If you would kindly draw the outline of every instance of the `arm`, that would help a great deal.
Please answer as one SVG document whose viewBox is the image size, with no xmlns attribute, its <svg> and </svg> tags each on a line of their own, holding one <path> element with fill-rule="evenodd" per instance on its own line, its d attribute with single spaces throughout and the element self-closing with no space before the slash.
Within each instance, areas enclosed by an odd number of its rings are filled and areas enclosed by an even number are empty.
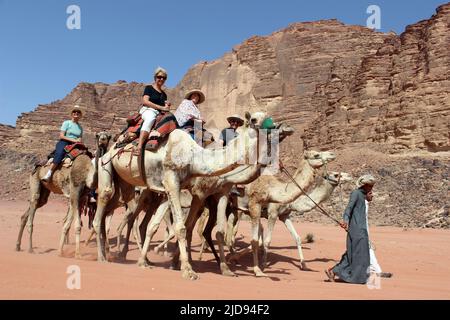
<svg viewBox="0 0 450 320">
<path fill-rule="evenodd" d="M 60 138 L 62 140 L 67 141 L 71 143 L 74 143 L 81 142 L 81 138 L 77 139 L 73 139 L 65 136 L 66 131 L 60 131 L 59 139 Z"/>
<path fill-rule="evenodd" d="M 358 199 L 358 192 L 359 191 L 355 190 L 351 193 L 349 202 L 344 212 L 343 217 L 343 221 L 347 224 L 348 224 L 350 219 L 350 215 Z"/>
</svg>

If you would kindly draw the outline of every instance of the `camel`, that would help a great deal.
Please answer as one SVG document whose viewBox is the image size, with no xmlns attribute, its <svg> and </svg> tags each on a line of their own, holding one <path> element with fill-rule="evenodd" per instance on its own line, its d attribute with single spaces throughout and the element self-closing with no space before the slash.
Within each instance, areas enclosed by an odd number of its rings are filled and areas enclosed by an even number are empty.
<svg viewBox="0 0 450 320">
<path fill-rule="evenodd" d="M 181 258 L 181 270 L 183 278 L 194 280 L 198 278 L 188 260 L 186 245 L 186 232 L 180 200 L 180 191 L 190 179 L 199 176 L 210 176 L 224 174 L 234 169 L 240 164 L 245 163 L 244 159 L 249 158 L 249 150 L 253 150 L 258 142 L 258 129 L 267 116 L 263 112 L 258 112 L 251 115 L 247 112 L 246 118 L 252 126 L 244 128 L 239 128 L 240 132 L 239 137 L 233 140 L 226 148 L 217 150 L 207 150 L 197 145 L 193 139 L 184 131 L 177 129 L 170 133 L 166 141 L 163 141 L 155 152 L 145 151 L 145 161 L 144 168 L 146 179 L 141 178 L 138 161 L 133 161 L 132 145 L 128 145 L 123 149 L 108 152 L 100 159 L 101 165 L 99 167 L 98 206 L 93 225 L 97 234 L 98 254 L 98 261 L 106 261 L 104 220 L 108 205 L 118 189 L 123 200 L 131 200 L 135 186 L 146 186 L 155 193 L 165 193 L 168 198 L 174 219 L 175 227 Z"/>
<path fill-rule="evenodd" d="M 225 212 L 229 194 L 232 187 L 236 184 L 244 184 L 253 181 L 260 175 L 260 170 L 262 165 L 260 161 L 259 163 L 252 165 L 242 165 L 230 172 L 221 176 L 207 177 L 199 177 L 192 179 L 187 186 L 192 196 L 189 213 L 186 219 L 186 235 L 189 261 L 192 261 L 190 247 L 193 229 L 199 217 L 205 206 L 206 199 L 209 198 L 207 205 L 209 211 L 213 212 L 219 222 L 216 235 L 219 244 L 220 254 L 220 258 L 217 257 L 217 252 L 213 251 L 218 261 L 219 266 L 223 275 L 234 276 L 234 273 L 230 271 L 226 263 L 223 248 L 226 216 Z M 167 215 L 168 206 L 166 204 L 166 209 L 160 207 L 151 222 L 147 229 L 146 239 L 141 254 L 140 265 L 144 265 L 146 260 L 146 256 L 150 242 L 157 229 L 162 218 Z M 292 135 L 294 131 L 291 127 L 285 124 L 278 125 L 279 141 L 283 140 L 288 136 Z M 261 144 L 259 152 L 263 155 L 267 155 L 267 144 Z M 178 265 L 178 256 L 179 252 L 177 251 L 174 256 L 173 266 Z M 212 240 L 208 239 L 208 243 L 213 249 Z M 169 240 L 167 239 L 160 245 L 163 245 Z"/>
<path fill-rule="evenodd" d="M 15 250 L 20 252 L 22 235 L 27 223 L 29 235 L 29 245 L 28 252 L 33 253 L 32 237 L 33 233 L 33 223 L 36 210 L 42 207 L 47 203 L 50 193 L 61 194 L 69 198 L 69 208 L 65 217 L 59 247 L 59 255 L 63 256 L 63 248 L 68 236 L 68 232 L 75 217 L 75 222 L 76 246 L 75 257 L 80 259 L 80 244 L 81 222 L 79 207 L 81 201 L 87 196 L 88 188 L 95 188 L 97 181 L 97 176 L 98 168 L 88 155 L 82 154 L 75 159 L 69 169 L 63 166 L 56 170 L 51 181 L 45 182 L 41 180 L 49 169 L 41 165 L 37 165 L 30 177 L 30 196 L 29 207 L 26 212 L 22 215 L 20 228 Z M 106 132 L 103 131 L 96 134 L 96 139 L 97 149 L 94 158 L 98 159 L 106 153 L 111 136 Z"/>
<path fill-rule="evenodd" d="M 266 277 L 259 266 L 258 249 L 258 245 L 260 233 L 260 227 L 261 209 L 271 203 L 285 204 L 293 201 L 299 197 L 303 192 L 292 182 L 285 183 L 274 176 L 265 175 L 260 177 L 255 181 L 247 185 L 245 189 L 248 200 L 249 215 L 251 219 L 252 231 L 252 237 L 251 244 L 253 253 L 254 267 L 254 272 L 257 277 Z M 294 177 L 297 184 L 304 190 L 313 183 L 316 175 L 316 170 L 336 158 L 335 154 L 331 152 L 327 152 L 305 151 L 298 164 Z"/>
<path fill-rule="evenodd" d="M 154 213 L 146 204 L 146 203 L 150 202 L 150 197 L 152 197 L 152 191 L 144 187 L 136 187 L 135 189 L 137 197 L 131 200 L 127 205 L 127 210 L 120 224 L 117 229 L 117 248 L 119 252 L 119 256 L 125 260 L 128 251 L 129 239 L 132 228 L 134 227 L 134 233 L 139 250 L 142 250 L 142 242 L 149 219 Z M 167 227 L 165 240 L 155 248 L 156 253 L 163 247 L 167 249 L 167 243 L 175 236 L 175 232 L 172 226 L 171 216 L 171 212 L 169 211 L 163 216 Z M 207 130 L 202 129 L 201 141 L 203 148 L 212 148 L 215 142 L 213 134 Z M 139 214 L 141 209 L 145 210 L 146 215 L 138 231 L 138 226 L 135 222 Z M 120 250 L 121 236 L 123 229 L 126 224 L 128 227 L 123 250 Z M 182 193 L 182 208 L 189 207 L 189 205 L 183 206 L 183 203 L 190 202 L 193 197 L 183 199 L 184 193 Z M 167 251 L 165 251 L 164 255 L 167 255 Z"/>
<path fill-rule="evenodd" d="M 321 178 L 319 183 L 315 187 L 308 195 L 302 195 L 293 202 L 286 204 L 269 203 L 267 208 L 268 222 L 267 233 L 264 242 L 263 258 L 262 265 L 265 266 L 267 262 L 267 255 L 271 240 L 274 226 L 277 218 L 281 220 L 293 237 L 297 245 L 300 261 L 301 270 L 307 270 L 304 260 L 301 244 L 301 238 L 297 233 L 291 221 L 291 212 L 294 211 L 300 214 L 303 214 L 312 210 L 316 207 L 315 203 L 319 204 L 329 199 L 335 188 L 341 184 L 352 181 L 352 178 L 350 174 L 343 172 L 328 172 Z"/>
</svg>

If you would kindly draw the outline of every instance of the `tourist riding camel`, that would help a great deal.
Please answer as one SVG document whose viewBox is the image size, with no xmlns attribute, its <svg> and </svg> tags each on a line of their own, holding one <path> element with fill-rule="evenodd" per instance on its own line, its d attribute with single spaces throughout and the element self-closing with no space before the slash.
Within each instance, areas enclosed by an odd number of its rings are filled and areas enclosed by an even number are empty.
<svg viewBox="0 0 450 320">
<path fill-rule="evenodd" d="M 44 175 L 48 167 L 47 165 L 37 165 L 33 171 L 30 178 L 30 199 L 29 207 L 22 217 L 16 246 L 16 250 L 20 251 L 22 235 L 26 224 L 28 225 L 29 239 L 29 245 L 28 252 L 33 253 L 32 237 L 33 233 L 33 223 L 36 210 L 42 207 L 47 203 L 50 193 L 62 194 L 69 199 L 69 208 L 65 217 L 60 241 L 59 254 L 63 255 L 63 247 L 67 240 L 68 232 L 74 218 L 75 220 L 76 244 L 75 257 L 80 258 L 80 239 L 81 227 L 80 212 L 79 208 L 84 199 L 87 200 L 89 191 L 96 188 L 97 184 L 97 161 L 92 161 L 90 156 L 85 153 L 81 153 L 72 161 L 57 168 L 54 173 L 52 179 L 48 182 L 41 179 Z M 101 132 L 96 134 L 97 150 L 95 154 L 95 159 L 98 159 L 106 153 L 111 136 L 105 132 Z"/>
<path fill-rule="evenodd" d="M 185 94 L 185 98 L 180 104 L 174 114 L 177 120 L 179 127 L 183 129 L 190 134 L 194 140 L 194 133 L 195 123 L 198 121 L 201 125 L 205 122 L 202 118 L 198 105 L 205 101 L 205 96 L 202 91 L 195 89 L 189 91 Z"/>
<path fill-rule="evenodd" d="M 73 144 L 82 142 L 83 129 L 79 122 L 82 116 L 82 112 L 79 106 L 75 105 L 71 111 L 71 120 L 64 121 L 61 127 L 59 136 L 59 140 L 57 144 L 56 143 L 55 153 L 53 157 L 53 162 L 47 173 L 46 173 L 42 179 L 44 181 L 50 181 L 55 171 L 61 163 L 67 152 L 66 152 L 65 148 Z"/>
<path fill-rule="evenodd" d="M 155 122 L 157 116 L 161 111 L 168 112 L 171 105 L 167 100 L 167 96 L 162 87 L 167 79 L 167 71 L 159 66 L 154 73 L 154 82 L 150 85 L 146 86 L 143 95 L 142 101 L 143 105 L 139 112 L 144 120 L 140 132 L 139 142 L 137 147 L 134 152 L 135 156 L 140 154 L 144 144 L 147 140 L 150 134 L 152 127 Z M 153 132 L 156 136 L 159 133 Z"/>
<path fill-rule="evenodd" d="M 244 124 L 244 119 L 243 119 L 237 114 L 232 114 L 234 115 L 228 117 L 227 120 L 228 121 L 230 125 L 228 128 L 224 128 L 221 132 L 219 138 L 219 145 L 224 146 L 226 146 L 232 139 L 236 138 L 238 134 L 236 130 L 238 130 L 236 129 Z"/>
</svg>

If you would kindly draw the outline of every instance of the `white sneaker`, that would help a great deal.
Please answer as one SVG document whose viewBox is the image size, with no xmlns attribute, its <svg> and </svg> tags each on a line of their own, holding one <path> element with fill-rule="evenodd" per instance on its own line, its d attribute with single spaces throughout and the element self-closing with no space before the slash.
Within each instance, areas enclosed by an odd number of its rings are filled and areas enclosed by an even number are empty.
<svg viewBox="0 0 450 320">
<path fill-rule="evenodd" d="M 46 174 L 41 180 L 49 182 L 48 181 L 50 180 L 52 173 L 50 169 Z"/>
</svg>

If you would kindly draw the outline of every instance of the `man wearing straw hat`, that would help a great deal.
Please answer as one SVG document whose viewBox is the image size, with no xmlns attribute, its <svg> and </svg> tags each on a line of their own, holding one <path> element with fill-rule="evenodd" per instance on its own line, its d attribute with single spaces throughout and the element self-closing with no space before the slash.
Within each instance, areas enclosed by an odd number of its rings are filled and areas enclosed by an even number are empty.
<svg viewBox="0 0 450 320">
<path fill-rule="evenodd" d="M 374 273 L 381 276 L 388 277 L 392 274 L 382 274 L 374 253 L 373 248 L 369 240 L 368 225 L 368 201 L 372 201 L 372 189 L 375 183 L 375 179 L 372 175 L 368 174 L 360 177 L 357 181 L 357 189 L 352 191 L 349 202 L 343 216 L 343 221 L 340 225 L 348 232 L 347 237 L 346 251 L 343 255 L 340 262 L 333 267 L 326 270 L 325 271 L 330 281 L 334 281 L 336 275 L 341 280 L 350 283 L 356 283 L 363 284 L 367 283 L 370 274 Z"/>
<path fill-rule="evenodd" d="M 236 129 L 244 124 L 244 120 L 237 114 L 228 117 L 227 120 L 228 121 L 230 125 L 229 127 L 222 130 L 219 137 L 219 145 L 221 144 L 225 147 L 229 142 L 238 136 Z"/>
<path fill-rule="evenodd" d="M 79 123 L 79 121 L 82 116 L 82 112 L 79 106 L 76 105 L 70 110 L 71 120 L 64 121 L 61 127 L 60 131 L 59 140 L 56 146 L 52 164 L 49 170 L 42 180 L 46 181 L 50 181 L 54 172 L 64 158 L 66 154 L 64 148 L 69 145 L 76 143 L 82 143 L 83 129 Z"/>
</svg>

